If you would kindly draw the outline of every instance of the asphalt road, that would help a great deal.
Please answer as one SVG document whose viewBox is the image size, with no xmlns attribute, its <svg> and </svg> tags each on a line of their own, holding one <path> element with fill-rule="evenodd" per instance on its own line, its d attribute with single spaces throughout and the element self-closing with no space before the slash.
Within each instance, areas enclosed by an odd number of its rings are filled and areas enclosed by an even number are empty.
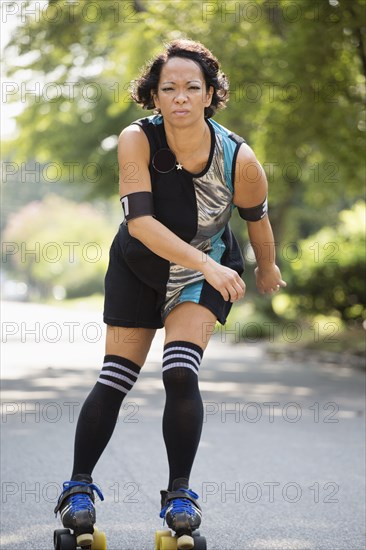
<svg viewBox="0 0 366 550">
<path fill-rule="evenodd" d="M 363 550 L 365 545 L 365 380 L 363 371 L 346 363 L 318 361 L 314 356 L 296 360 L 290 356 L 271 356 L 267 346 L 260 343 L 229 345 L 221 333 L 214 337 L 204 355 L 200 378 L 205 410 L 204 431 L 191 479 L 191 487 L 200 494 L 204 515 L 201 532 L 207 537 L 209 550 L 346 550 Z M 7 550 L 52 550 L 53 529 L 60 527 L 60 520 L 54 517 L 53 510 L 62 482 L 69 479 L 76 419 L 82 403 L 96 379 L 104 353 L 104 329 L 99 312 L 75 311 L 25 304 L 5 303 L 2 317 L 1 520 L 1 547 Z M 159 492 L 167 482 L 167 465 L 161 433 L 161 419 L 164 397 L 160 368 L 163 334 L 159 331 L 140 378 L 124 404 L 114 436 L 94 472 L 94 478 L 105 494 L 105 501 L 97 504 L 97 525 L 107 532 L 108 550 L 153 550 L 154 531 L 162 527 L 159 517 Z"/>
</svg>

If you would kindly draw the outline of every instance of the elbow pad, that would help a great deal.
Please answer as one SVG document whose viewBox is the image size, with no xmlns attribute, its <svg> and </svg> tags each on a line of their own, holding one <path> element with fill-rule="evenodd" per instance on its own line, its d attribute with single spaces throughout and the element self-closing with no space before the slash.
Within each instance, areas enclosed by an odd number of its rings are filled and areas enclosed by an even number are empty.
<svg viewBox="0 0 366 550">
<path fill-rule="evenodd" d="M 241 218 L 247 221 L 258 221 L 265 217 L 268 212 L 268 201 L 267 196 L 262 203 L 256 206 L 248 208 L 244 208 L 238 207 L 238 211 Z"/>
<path fill-rule="evenodd" d="M 154 209 L 153 198 L 152 192 L 134 192 L 136 193 L 131 193 L 120 198 L 120 200 L 124 214 L 126 222 L 139 217 L 149 215 L 155 217 Z"/>
</svg>

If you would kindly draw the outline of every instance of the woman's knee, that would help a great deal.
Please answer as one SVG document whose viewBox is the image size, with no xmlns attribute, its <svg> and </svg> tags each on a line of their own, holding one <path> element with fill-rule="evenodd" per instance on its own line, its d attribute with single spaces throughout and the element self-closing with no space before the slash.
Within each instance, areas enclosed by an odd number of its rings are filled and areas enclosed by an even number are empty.
<svg viewBox="0 0 366 550">
<path fill-rule="evenodd" d="M 217 319 L 214 313 L 204 306 L 191 302 L 183 302 L 175 307 L 168 315 L 165 322 L 165 331 L 166 333 L 165 344 L 175 340 L 186 341 L 199 346 L 205 351 L 211 336 L 214 331 Z"/>
<path fill-rule="evenodd" d="M 107 325 L 105 352 L 106 355 L 115 355 L 126 358 L 134 362 L 142 368 L 147 356 L 157 329 L 122 327 Z"/>
</svg>

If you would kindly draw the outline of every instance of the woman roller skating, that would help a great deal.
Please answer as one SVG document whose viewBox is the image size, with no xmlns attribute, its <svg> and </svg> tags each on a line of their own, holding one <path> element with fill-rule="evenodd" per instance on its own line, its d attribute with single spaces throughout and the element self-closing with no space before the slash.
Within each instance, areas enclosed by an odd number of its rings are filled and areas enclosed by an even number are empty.
<svg viewBox="0 0 366 550">
<path fill-rule="evenodd" d="M 76 431 L 73 469 L 56 508 L 65 526 L 75 533 L 68 538 L 70 544 L 103 548 L 99 533 L 93 533 L 95 520 L 94 495 L 102 496 L 90 477 L 113 432 L 122 402 L 137 380 L 157 329 L 164 327 L 165 335 L 162 374 L 166 397 L 163 419 L 163 432 L 169 467 L 168 486 L 161 493 L 161 517 L 174 534 L 169 531 L 157 533 L 156 549 L 183 548 L 206 549 L 205 539 L 197 534 L 202 515 L 197 494 L 190 485 L 190 476 L 201 434 L 203 419 L 203 407 L 198 383 L 201 360 L 216 322 L 224 324 L 233 303 L 243 298 L 246 286 L 241 277 L 244 269 L 241 252 L 228 223 L 235 206 L 247 224 L 249 237 L 257 254 L 256 280 L 259 293 L 273 293 L 285 285 L 275 261 L 274 240 L 267 212 L 267 182 L 263 169 L 245 140 L 217 123 L 212 117 L 228 101 L 228 82 L 213 54 L 200 43 L 181 39 L 172 42 L 146 66 L 140 78 L 134 82 L 132 98 L 145 109 L 155 110 L 153 115 L 137 120 L 122 131 L 119 139 L 120 195 L 125 217 L 110 248 L 110 259 L 105 281 L 104 321 L 107 325 L 106 349 L 103 366 L 96 383 L 81 410 Z M 56 535 L 58 550 L 65 550 L 68 534 Z M 134 341 L 127 337 L 134 327 Z"/>
</svg>

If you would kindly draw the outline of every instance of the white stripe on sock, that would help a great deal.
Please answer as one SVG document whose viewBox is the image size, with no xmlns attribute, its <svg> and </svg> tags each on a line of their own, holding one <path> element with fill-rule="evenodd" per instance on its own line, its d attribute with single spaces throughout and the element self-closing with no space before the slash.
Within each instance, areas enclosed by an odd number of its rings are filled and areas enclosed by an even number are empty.
<svg viewBox="0 0 366 550">
<path fill-rule="evenodd" d="M 163 361 L 164 363 L 168 361 L 169 360 L 177 358 L 185 359 L 189 359 L 189 361 L 195 364 L 198 370 L 200 365 L 200 364 L 195 358 L 188 355 L 182 354 L 172 354 L 172 356 L 163 358 Z"/>
<path fill-rule="evenodd" d="M 169 348 L 164 351 L 163 357 L 163 359 L 167 353 L 171 354 L 171 352 L 180 351 L 188 352 L 196 356 L 199 362 L 201 362 L 202 358 L 200 354 L 197 351 L 190 348 L 178 346 L 174 346 Z"/>
<path fill-rule="evenodd" d="M 98 378 L 98 382 L 112 387 L 122 392 L 123 393 L 127 394 L 129 390 L 118 384 L 106 379 L 100 378 Z"/>
<path fill-rule="evenodd" d="M 111 361 L 103 363 L 103 366 L 114 367 L 119 369 L 125 372 L 125 373 L 133 375 L 136 379 L 138 376 L 138 374 L 132 370 L 124 366 L 114 362 L 109 362 Z"/>
<path fill-rule="evenodd" d="M 132 385 L 134 385 L 135 381 L 132 380 L 125 376 L 120 374 L 113 371 L 112 371 L 105 370 L 100 372 L 100 375 L 107 375 L 124 381 Z"/>
</svg>

